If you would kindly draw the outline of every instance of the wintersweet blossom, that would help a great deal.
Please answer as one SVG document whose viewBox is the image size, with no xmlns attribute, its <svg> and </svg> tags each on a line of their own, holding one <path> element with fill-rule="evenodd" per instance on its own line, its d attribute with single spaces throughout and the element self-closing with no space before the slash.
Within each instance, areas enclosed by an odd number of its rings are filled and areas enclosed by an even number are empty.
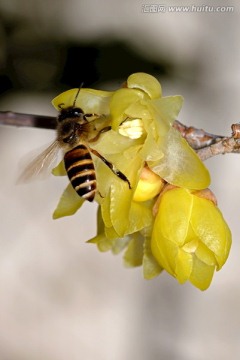
<svg viewBox="0 0 240 360">
<path fill-rule="evenodd" d="M 199 289 L 204 290 L 208 288 L 210 284 L 215 270 L 220 270 L 228 257 L 231 245 L 231 233 L 220 211 L 217 207 L 215 202 L 213 196 L 209 197 L 209 191 L 193 192 L 187 189 L 179 188 L 172 188 L 161 195 L 153 228 L 151 242 L 152 251 L 159 264 L 170 274 L 176 278 L 181 284 L 188 280 Z"/>
<path fill-rule="evenodd" d="M 181 108 L 183 101 L 182 96 L 171 96 L 163 97 L 160 83 L 153 76 L 143 73 L 137 73 L 129 76 L 123 87 L 112 92 L 82 88 L 76 99 L 77 89 L 69 90 L 56 97 L 52 102 L 56 109 L 64 109 L 74 104 L 86 113 L 98 115 L 104 123 L 110 124 L 111 129 L 101 134 L 90 146 L 102 155 L 126 176 L 131 186 L 117 176 L 99 158 L 92 155 L 95 166 L 98 192 L 95 199 L 99 203 L 97 236 L 88 241 L 96 244 L 101 252 L 109 250 L 117 254 L 124 249 L 124 263 L 128 266 L 143 266 L 144 277 L 149 280 L 165 270 L 182 282 L 189 280 L 202 290 L 209 286 L 215 267 L 218 271 L 226 260 L 230 246 L 230 233 L 219 211 L 211 201 L 197 197 L 195 192 L 208 188 L 210 181 L 210 176 L 207 169 L 191 147 L 172 126 Z M 57 218 L 74 214 L 84 203 L 69 183 L 64 192 L 52 217 Z M 200 220 L 204 205 L 212 217 L 212 224 Z M 215 230 L 212 250 L 211 241 L 213 239 L 212 228 L 215 219 L 226 232 L 224 241 L 223 232 Z M 62 161 L 53 171 L 54 175 L 67 175 Z M 175 204 L 172 197 L 172 209 L 165 210 L 169 201 L 164 200 L 175 192 Z M 188 217 L 184 222 L 179 209 L 185 204 Z M 162 226 L 163 218 L 165 226 L 164 231 L 169 228 L 171 235 L 165 237 Z M 178 190 L 164 191 L 169 184 Z M 185 228 L 185 238 L 180 240 L 179 235 Z M 191 227 L 187 227 L 191 218 Z M 192 213 L 192 203 L 195 207 Z M 219 248 L 215 249 L 220 242 Z"/>
</svg>

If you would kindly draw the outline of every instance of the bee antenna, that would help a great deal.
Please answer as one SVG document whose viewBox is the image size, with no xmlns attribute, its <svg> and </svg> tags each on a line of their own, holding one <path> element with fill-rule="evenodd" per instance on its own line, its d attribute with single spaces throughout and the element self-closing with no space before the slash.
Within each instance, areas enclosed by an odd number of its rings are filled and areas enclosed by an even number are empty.
<svg viewBox="0 0 240 360">
<path fill-rule="evenodd" d="M 80 92 L 81 88 L 82 88 L 84 83 L 82 82 L 79 87 L 74 100 L 73 104 L 73 108 L 75 108 L 76 101 Z"/>
</svg>

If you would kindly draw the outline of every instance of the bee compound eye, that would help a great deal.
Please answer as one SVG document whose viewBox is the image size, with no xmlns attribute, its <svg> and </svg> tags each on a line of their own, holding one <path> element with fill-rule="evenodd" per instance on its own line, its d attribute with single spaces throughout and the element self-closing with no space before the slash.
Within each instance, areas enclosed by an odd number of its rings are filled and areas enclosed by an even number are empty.
<svg viewBox="0 0 240 360">
<path fill-rule="evenodd" d="M 84 114 L 83 110 L 80 108 L 74 108 L 73 107 L 72 112 L 73 117 L 78 117 L 83 114 Z"/>
<path fill-rule="evenodd" d="M 80 108 L 75 108 L 69 107 L 71 108 L 61 109 L 60 113 L 58 117 L 58 121 L 61 122 L 66 119 L 77 118 L 81 117 L 84 113 L 82 109 Z"/>
</svg>

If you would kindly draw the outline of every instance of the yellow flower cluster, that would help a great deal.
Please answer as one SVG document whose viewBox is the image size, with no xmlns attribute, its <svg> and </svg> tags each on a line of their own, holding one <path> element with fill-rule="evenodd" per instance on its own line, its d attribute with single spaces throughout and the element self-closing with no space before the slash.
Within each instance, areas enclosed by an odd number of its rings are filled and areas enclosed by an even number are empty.
<svg viewBox="0 0 240 360">
<path fill-rule="evenodd" d="M 144 73 L 135 73 L 128 77 L 124 87 L 112 92 L 87 89 L 82 89 L 75 101 L 77 89 L 73 89 L 61 94 L 52 101 L 57 110 L 60 103 L 67 108 L 74 103 L 86 113 L 92 113 L 100 115 L 111 124 L 111 130 L 103 133 L 96 142 L 91 143 L 91 147 L 101 154 L 126 176 L 132 186 L 130 190 L 127 183 L 118 177 L 98 158 L 94 158 L 98 188 L 98 194 L 95 199 L 99 203 L 98 218 L 98 234 L 88 242 L 97 244 L 100 251 L 112 250 L 113 253 L 118 253 L 124 249 L 124 261 L 127 266 L 143 266 L 144 278 L 150 279 L 156 276 L 164 269 L 181 283 L 188 281 L 203 291 L 210 285 L 214 271 L 220 269 L 227 259 L 231 244 L 231 235 L 229 229 L 216 205 L 214 198 L 205 189 L 210 185 L 210 177 L 207 169 L 190 146 L 172 126 L 181 108 L 183 100 L 181 96 L 162 97 L 161 85 L 156 78 Z M 57 218 L 74 214 L 84 202 L 69 185 L 63 194 L 53 216 Z M 52 172 L 56 175 L 66 175 L 62 161 Z"/>
</svg>

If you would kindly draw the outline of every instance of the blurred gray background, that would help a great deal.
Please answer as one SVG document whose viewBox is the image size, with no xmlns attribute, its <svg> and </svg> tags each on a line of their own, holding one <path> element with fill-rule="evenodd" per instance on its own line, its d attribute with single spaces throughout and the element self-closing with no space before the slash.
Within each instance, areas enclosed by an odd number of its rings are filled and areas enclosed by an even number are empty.
<svg viewBox="0 0 240 360">
<path fill-rule="evenodd" d="M 15 185 L 24 158 L 37 149 L 42 149 L 54 139 L 54 131 L 1 126 L 0 131 L 0 157 L 1 165 L 0 188 L 1 233 L 0 244 L 0 360 L 96 360 L 222 360 L 239 358 L 240 348 L 240 260 L 239 229 L 240 207 L 240 156 L 232 154 L 211 159 L 206 162 L 212 174 L 212 189 L 218 198 L 219 206 L 232 231 L 233 245 L 228 261 L 220 273 L 216 273 L 211 287 L 204 293 L 187 284 L 182 286 L 165 273 L 151 281 L 144 280 L 140 269 L 127 269 L 122 266 L 122 258 L 108 253 L 99 253 L 93 245 L 85 244 L 86 240 L 95 234 L 95 205 L 86 204 L 75 216 L 53 221 L 51 215 L 66 184 L 66 180 L 52 177 L 45 181 L 19 186 Z M 56 115 L 50 103 L 53 97 L 67 89 L 78 86 L 84 80 L 84 86 L 105 89 L 115 89 L 133 72 L 144 71 L 156 76 L 162 84 L 164 95 L 182 94 L 186 100 L 178 120 L 215 133 L 229 135 L 231 124 L 239 121 L 240 111 L 240 50 L 239 46 L 240 6 L 237 1 L 209 0 L 203 3 L 199 1 L 164 1 L 165 12 L 150 13 L 146 11 L 150 2 L 106 0 L 57 0 L 2 0 L 0 4 L 0 109 L 47 115 Z M 168 5 L 221 6 L 234 6 L 233 12 L 191 11 L 169 11 Z"/>
</svg>

